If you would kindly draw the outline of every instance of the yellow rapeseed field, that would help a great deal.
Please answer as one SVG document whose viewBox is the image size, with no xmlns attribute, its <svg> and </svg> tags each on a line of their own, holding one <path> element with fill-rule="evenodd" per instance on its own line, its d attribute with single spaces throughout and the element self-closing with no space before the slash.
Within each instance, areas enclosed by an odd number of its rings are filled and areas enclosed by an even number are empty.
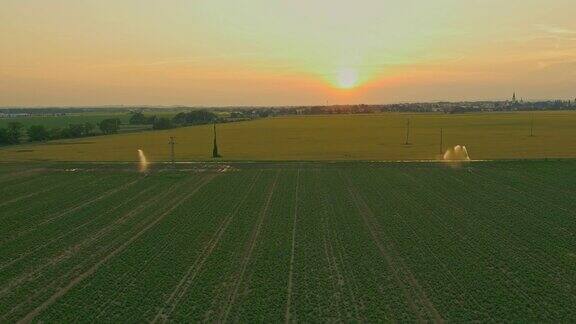
<svg viewBox="0 0 576 324">
<path fill-rule="evenodd" d="M 440 128 L 443 129 L 444 149 L 457 145 L 465 145 L 472 159 L 563 158 L 576 157 L 576 112 L 541 112 L 537 113 L 519 112 L 515 113 L 482 113 L 451 115 L 441 114 L 406 114 L 392 113 L 357 115 L 302 116 L 272 118 L 218 125 L 218 139 L 220 152 L 224 160 L 428 160 L 439 158 L 440 153 Z M 169 136 L 176 137 L 176 161 L 211 160 L 212 146 L 212 126 L 206 125 L 168 130 L 106 136 L 14 146 L 0 149 L 0 161 L 136 161 L 138 157 L 137 149 L 142 149 L 152 162 L 169 160 Z M 404 145 L 406 133 L 406 122 L 409 118 L 411 127 L 410 138 L 411 145 Z M 534 118 L 534 137 L 530 137 L 530 125 Z"/>
</svg>

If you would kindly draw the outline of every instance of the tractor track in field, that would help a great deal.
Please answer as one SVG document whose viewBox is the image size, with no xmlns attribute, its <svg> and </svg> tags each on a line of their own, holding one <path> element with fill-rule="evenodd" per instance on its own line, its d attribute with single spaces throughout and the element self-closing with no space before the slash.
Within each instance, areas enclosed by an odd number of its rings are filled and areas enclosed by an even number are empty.
<svg viewBox="0 0 576 324">
<path fill-rule="evenodd" d="M 17 232 L 9 237 L 1 237 L 0 242 L 0 246 L 11 242 L 28 233 L 34 229 L 29 227 L 21 228 L 15 228 L 10 231 Z M 86 190 L 91 187 L 96 185 L 103 181 L 102 179 L 91 179 L 93 180 L 86 182 L 88 183 L 83 184 L 80 190 Z M 40 215 L 40 217 L 44 217 L 44 216 L 48 218 L 58 214 L 62 213 L 62 209 L 58 209 L 50 212 L 45 215 Z M 70 203 L 71 206 L 68 206 L 68 208 L 73 208 L 78 205 L 82 203 L 82 199 L 78 199 L 71 202 Z M 31 226 L 34 227 L 38 227 L 38 223 Z M 86 192 L 85 194 L 87 195 L 90 193 Z M 83 194 L 81 197 L 85 198 Z"/>
<path fill-rule="evenodd" d="M 231 214 L 223 220 L 210 240 L 201 253 L 175 287 L 165 303 L 165 306 L 161 308 L 151 322 L 156 323 L 160 321 L 164 322 L 168 321 L 170 316 L 178 305 L 190 287 L 196 277 L 215 248 L 234 217 L 236 216 L 243 204 L 248 198 L 253 189 L 255 184 L 261 175 L 262 171 L 260 170 L 252 179 L 248 188 L 242 198 L 235 206 Z M 166 306 L 168 306 L 168 310 L 166 310 Z"/>
<path fill-rule="evenodd" d="M 329 220 L 327 219 L 330 214 L 330 206 L 326 196 L 324 193 L 325 188 L 320 185 L 320 178 L 317 169 L 314 174 L 315 186 L 314 192 L 318 193 L 320 205 L 318 209 L 320 221 L 321 239 L 330 275 L 330 282 L 335 293 L 331 296 L 330 305 L 335 311 L 333 312 L 338 315 L 336 321 L 343 322 L 342 311 L 343 307 L 341 306 L 348 304 L 342 299 L 345 297 L 344 284 L 344 277 L 334 254 L 334 246 L 332 240 L 332 233 Z"/>
<path fill-rule="evenodd" d="M 92 218 L 88 221 L 79 225 L 67 232 L 57 237 L 37 246 L 16 258 L 0 265 L 0 272 L 17 262 L 38 251 L 64 238 L 86 226 L 94 222 L 103 216 L 114 212 L 129 203 L 136 200 L 146 193 L 156 188 L 158 186 L 153 186 L 143 190 L 130 198 L 122 202 L 111 209 L 105 211 L 97 216 Z M 119 219 L 115 219 L 114 222 L 98 230 L 96 234 L 91 235 L 87 238 L 76 244 L 64 250 L 64 252 L 51 259 L 50 265 L 54 265 L 54 262 L 62 258 L 63 255 L 69 255 L 73 252 L 79 250 L 81 246 L 88 242 L 92 241 L 107 233 L 111 227 L 117 224 Z M 0 290 L 0 297 L 3 293 L 3 290 Z M 121 216 L 122 219 L 126 214 Z"/>
<path fill-rule="evenodd" d="M 53 186 L 51 186 L 45 189 L 40 190 L 36 192 L 31 193 L 27 193 L 13 198 L 7 201 L 0 203 L 0 208 L 2 208 L 6 206 L 28 198 L 43 194 L 47 192 L 51 191 L 74 182 L 75 181 L 68 181 L 70 182 L 58 183 Z M 78 179 L 73 179 L 76 180 Z"/>
<path fill-rule="evenodd" d="M 89 179 L 89 181 L 82 183 L 80 189 L 77 190 L 84 190 L 87 188 L 91 188 L 89 187 L 94 186 L 99 183 L 103 181 L 103 179 L 93 178 L 95 179 Z M 58 210 L 50 213 L 48 216 L 60 213 L 62 211 Z M 77 204 L 77 200 L 72 203 L 74 207 L 75 205 L 73 204 Z M 76 183 L 75 181 L 71 181 L 71 183 Z M 34 180 L 34 178 L 30 179 L 33 180 Z"/>
<path fill-rule="evenodd" d="M 10 191 L 13 189 L 10 187 L 20 186 L 29 188 L 30 184 L 29 182 L 33 182 L 39 179 L 43 180 L 49 176 L 46 172 L 35 177 L 24 178 L 22 181 L 12 184 L 8 184 L 7 186 L 1 183 L 0 184 L 0 188 L 2 188 L 2 191 L 0 192 L 0 196 L 4 191 Z"/>
<path fill-rule="evenodd" d="M 181 184 L 178 186 L 174 185 L 169 189 L 161 194 L 157 196 L 151 201 L 144 206 L 141 207 L 136 213 L 137 213 L 146 208 L 147 206 L 152 205 L 157 201 L 162 200 L 167 196 L 172 193 L 177 189 L 186 184 Z M 135 273 L 142 273 L 146 268 L 152 264 L 149 261 L 156 259 L 164 253 L 168 247 L 168 241 L 165 241 L 161 249 L 155 253 L 155 254 L 152 258 L 147 260 L 146 267 L 139 269 Z M 121 291 L 116 293 L 114 297 L 109 300 L 104 304 L 103 308 L 96 317 L 95 320 L 97 321 L 117 298 L 118 295 L 127 290 L 125 286 Z M 125 278 L 133 274 L 127 272 L 116 282 L 123 282 Z M 135 279 L 134 277 L 127 280 L 129 282 L 133 282 Z M 116 223 L 123 222 L 125 219 L 120 220 L 115 222 Z M 133 210 L 130 214 L 134 214 Z"/>
<path fill-rule="evenodd" d="M 95 198 L 72 206 L 62 211 L 52 214 L 54 216 L 49 216 L 49 218 L 42 221 L 41 222 L 19 232 L 7 240 L 0 243 L 2 245 L 9 243 L 33 231 L 42 226 L 53 222 L 71 213 L 84 208 L 90 205 L 108 197 L 120 191 L 129 187 L 142 180 L 145 177 L 138 177 L 138 178 L 122 185 L 118 187 L 110 189 L 105 191 Z M 100 180 L 95 181 L 97 184 Z"/>
<path fill-rule="evenodd" d="M 300 179 L 300 169 L 298 169 L 297 173 L 295 195 L 295 204 L 293 222 L 292 230 L 291 253 L 289 265 L 289 273 L 287 287 L 287 296 L 285 312 L 285 323 L 289 323 L 291 316 L 291 305 L 293 285 L 294 269 L 295 258 L 296 236 L 296 231 L 298 216 L 299 197 Z"/>
<path fill-rule="evenodd" d="M 365 317 L 360 310 L 365 308 L 365 304 L 358 296 L 362 295 L 360 288 L 358 286 L 357 280 L 353 272 L 349 272 L 347 275 L 348 280 L 351 284 L 350 295 L 352 299 L 353 307 L 356 313 L 356 320 L 363 322 L 367 322 Z M 338 237 L 338 235 L 335 235 L 334 238 L 337 248 L 338 258 L 343 267 L 343 271 L 347 273 L 345 265 L 346 265 L 343 255 L 347 252 L 344 251 L 346 250 L 345 246 Z"/>
<path fill-rule="evenodd" d="M 178 186 L 173 186 L 172 188 L 151 200 L 150 200 L 118 218 L 111 224 L 102 229 L 97 233 L 66 249 L 59 254 L 53 257 L 43 265 L 24 275 L 15 280 L 6 287 L 0 290 L 0 296 L 4 295 L 9 289 L 23 281 L 31 278 L 49 266 L 53 266 L 66 259 L 70 258 L 80 251 L 83 246 L 95 241 L 112 230 L 114 226 L 124 222 L 127 219 L 141 212 L 146 208 L 172 192 L 178 188 Z M 104 250 L 110 246 L 106 245 L 99 250 Z M 5 265 L 2 268 L 10 265 Z"/>
<path fill-rule="evenodd" d="M 17 179 L 23 176 L 25 178 L 29 175 L 33 175 L 48 170 L 44 168 L 32 168 L 34 169 L 30 169 L 13 172 L 0 176 L 0 184 L 1 184 L 6 181 L 11 181 L 9 180 Z"/>
<path fill-rule="evenodd" d="M 54 266 L 67 259 L 77 254 L 80 250 L 81 245 L 88 241 L 95 241 L 97 237 L 92 236 L 59 254 L 58 256 L 52 258 L 47 262 L 31 271 L 14 280 L 4 287 L 0 293 L 0 298 L 16 286 L 23 282 L 30 281 L 39 276 L 43 270 L 51 266 Z M 13 312 L 40 295 L 50 289 L 55 289 L 68 277 L 81 270 L 84 266 L 88 265 L 96 259 L 100 258 L 102 254 L 117 244 L 120 239 L 115 239 L 114 241 L 101 247 L 87 259 L 53 280 L 46 286 L 30 295 L 28 299 L 20 303 L 14 307 L 5 316 Z M 121 217 L 123 218 L 137 214 L 147 207 L 152 205 L 159 199 L 153 199 L 139 206 L 139 208 L 133 210 Z M 176 185 L 159 197 L 163 197 L 181 186 Z M 137 230 L 147 222 L 147 217 L 136 225 Z M 115 223 L 121 222 L 119 219 Z"/>
<path fill-rule="evenodd" d="M 115 290 L 113 295 L 107 296 L 105 301 L 99 309 L 101 308 L 97 315 L 93 318 L 93 322 L 111 321 L 111 318 L 99 319 L 103 316 L 106 316 L 106 313 L 119 297 L 128 291 L 130 287 L 137 279 L 137 275 L 149 270 L 155 260 L 163 256 L 167 251 L 170 245 L 169 240 L 165 240 L 157 251 L 151 256 L 145 260 L 144 265 L 136 265 L 136 270 L 130 269 L 132 271 L 125 271 L 123 275 L 116 279 L 116 283 L 122 283 L 118 286 L 122 288 Z"/>
<path fill-rule="evenodd" d="M 243 279 L 254 249 L 256 245 L 261 228 L 269 209 L 271 202 L 278 180 L 281 171 L 278 170 L 271 186 L 269 187 L 265 204 L 257 220 L 257 222 L 253 230 L 249 239 L 249 245 L 248 249 L 244 254 L 241 261 L 241 265 L 236 282 L 228 298 L 223 310 L 220 314 L 218 322 L 226 322 L 237 297 L 239 288 L 243 282 Z"/>
<path fill-rule="evenodd" d="M 409 210 L 415 206 L 420 205 L 421 201 L 415 201 L 407 194 L 405 190 L 395 190 L 393 194 L 389 199 L 395 201 L 413 201 L 413 203 L 409 203 L 410 207 L 395 205 L 394 212 L 395 217 L 404 225 L 405 225 L 416 240 L 416 242 L 423 242 L 421 236 L 410 222 L 400 215 L 399 210 Z M 449 285 L 458 281 L 450 267 L 446 265 L 430 247 L 430 246 L 422 243 L 422 248 L 414 248 L 420 253 L 432 256 L 437 263 L 442 267 L 442 272 L 444 275 L 444 281 Z M 456 229 L 444 226 L 444 221 L 441 217 L 437 217 L 435 212 L 431 211 L 428 217 L 437 220 L 439 225 L 449 232 L 455 232 Z M 407 176 L 409 181 L 413 183 L 410 188 L 425 190 L 423 185 L 407 174 L 401 174 Z M 480 313 L 483 312 L 482 308 L 476 299 L 471 297 L 467 297 L 475 303 L 476 311 Z M 460 296 L 464 296 L 467 294 L 459 287 L 452 288 L 459 291 Z M 384 199 L 381 192 L 377 191 L 377 194 L 380 199 Z M 443 200 L 443 197 L 438 197 L 434 200 Z M 438 193 L 432 192 L 435 196 Z"/>
<path fill-rule="evenodd" d="M 98 233 L 67 249 L 57 256 L 52 258 L 47 262 L 33 270 L 21 276 L 10 283 L 0 291 L 0 296 L 2 296 L 9 292 L 11 289 L 23 282 L 31 280 L 45 269 L 51 266 L 55 266 L 61 262 L 72 257 L 81 251 L 82 246 L 90 243 L 96 240 L 106 234 L 101 232 L 108 232 L 112 229 L 105 231 L 107 229 L 122 222 L 126 219 L 141 212 L 146 208 L 154 204 L 159 200 L 168 195 L 184 184 L 174 185 L 174 186 L 155 198 L 141 205 L 137 208 L 132 210 Z M 27 302 L 49 289 L 53 288 L 61 283 L 63 279 L 67 278 L 69 276 L 94 260 L 99 258 L 101 254 L 116 244 L 119 239 L 117 239 L 112 242 L 103 246 L 92 255 L 96 256 L 83 261 L 83 262 L 60 276 L 41 290 L 36 292 L 27 301 Z M 149 218 L 146 218 L 138 223 L 136 227 L 140 226 L 146 222 Z"/>
<path fill-rule="evenodd" d="M 376 220 L 376 217 L 371 209 L 363 199 L 348 175 L 343 175 L 340 171 L 340 176 L 344 178 L 348 188 L 349 193 L 361 216 L 374 242 L 389 265 L 392 273 L 396 282 L 403 292 L 405 296 L 410 308 L 417 317 L 419 322 L 428 321 L 428 314 L 433 321 L 439 323 L 445 322 L 444 320 L 426 294 L 421 286 L 408 268 L 393 249 L 393 244 L 383 242 L 377 233 L 379 226 Z M 425 310 L 424 312 L 419 305 L 423 306 Z M 405 285 L 406 280 L 409 285 Z"/>
<path fill-rule="evenodd" d="M 514 290 L 518 295 L 523 297 L 525 301 L 532 303 L 534 305 L 539 305 L 543 303 L 536 300 L 527 293 L 523 287 L 517 283 L 514 282 L 514 278 L 510 274 L 500 267 L 496 267 L 508 281 L 510 288 Z M 449 205 L 463 215 L 471 215 L 471 212 L 463 208 L 459 202 L 450 197 L 452 196 L 439 194 L 431 188 L 430 188 L 420 184 L 418 185 L 423 188 L 428 188 L 438 201 L 442 201 L 447 205 Z M 511 232 L 504 230 L 505 232 L 499 234 L 503 237 L 503 241 L 512 239 L 516 243 L 511 245 L 513 246 L 517 244 L 522 245 L 527 244 L 526 240 Z M 526 254 L 525 258 L 532 260 L 533 264 L 538 264 L 545 269 L 547 273 L 552 273 L 555 275 L 560 276 L 557 271 L 557 269 L 547 266 L 548 262 L 541 262 L 530 254 Z M 483 217 L 483 219 L 490 228 L 502 228 L 506 225 L 501 222 L 489 218 Z M 451 177 L 451 179 L 462 184 L 464 186 L 469 186 L 468 184 L 456 178 Z M 553 261 L 543 250 L 539 249 L 541 255 Z M 469 244 L 468 240 L 463 240 L 461 241 L 473 250 L 473 247 Z M 489 259 L 489 254 L 481 253 L 485 259 Z M 492 197 L 483 194 L 483 198 L 488 199 L 492 199 Z M 409 178 L 415 183 L 417 182 L 411 177 Z M 444 221 L 439 221 L 440 224 L 444 225 Z M 454 227 L 450 227 L 450 230 L 454 231 Z M 459 229 L 457 233 L 461 233 Z"/>
<path fill-rule="evenodd" d="M 18 323 L 30 323 L 34 318 L 73 288 L 79 283 L 92 275 L 104 264 L 115 256 L 123 251 L 146 232 L 155 226 L 178 207 L 186 200 L 194 195 L 207 184 L 215 178 L 218 174 L 210 174 L 212 175 L 205 176 L 194 188 L 191 192 L 177 196 L 166 204 L 171 207 L 164 211 L 157 217 L 142 228 L 121 245 L 117 247 L 101 259 L 91 267 L 69 281 L 67 285 L 59 289 L 40 305 L 35 308 L 26 314 L 22 319 L 18 320 Z"/>
<path fill-rule="evenodd" d="M 360 295 L 353 274 L 346 273 L 345 264 L 343 257 L 344 248 L 337 235 L 337 229 L 333 226 L 333 222 L 324 220 L 325 233 L 324 238 L 325 244 L 329 249 L 329 259 L 336 270 L 339 279 L 338 284 L 341 295 L 349 294 L 352 302 L 352 306 L 347 302 L 341 302 L 347 306 L 351 306 L 356 314 L 355 320 L 366 322 L 366 320 L 359 310 L 359 306 L 363 308 L 364 306 L 363 302 L 359 301 L 357 295 Z M 323 208 L 325 208 L 328 215 L 336 215 L 334 204 L 331 204 L 329 191 L 325 186 L 321 186 L 318 190 Z M 352 287 L 347 292 L 345 288 L 345 278 L 349 280 Z M 316 183 L 321 183 L 319 171 L 316 171 Z"/>
<path fill-rule="evenodd" d="M 77 205 L 63 211 L 55 216 L 45 220 L 38 224 L 39 226 L 50 223 L 70 213 L 74 212 L 106 198 L 131 186 L 144 179 L 143 175 L 131 181 L 120 186 L 106 191 L 95 198 L 83 203 Z"/>
</svg>

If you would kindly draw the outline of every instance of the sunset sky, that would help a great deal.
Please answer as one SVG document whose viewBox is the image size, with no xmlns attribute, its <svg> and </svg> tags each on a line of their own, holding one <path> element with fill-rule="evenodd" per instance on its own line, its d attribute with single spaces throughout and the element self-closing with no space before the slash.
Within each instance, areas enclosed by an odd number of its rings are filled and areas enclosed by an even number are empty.
<svg viewBox="0 0 576 324">
<path fill-rule="evenodd" d="M 283 0 L 2 0 L 0 11 L 0 106 L 95 105 L 289 105 L 361 103 L 386 103 L 416 101 L 503 99 L 511 97 L 513 91 L 525 99 L 576 98 L 576 0 L 568 0 Z"/>
</svg>

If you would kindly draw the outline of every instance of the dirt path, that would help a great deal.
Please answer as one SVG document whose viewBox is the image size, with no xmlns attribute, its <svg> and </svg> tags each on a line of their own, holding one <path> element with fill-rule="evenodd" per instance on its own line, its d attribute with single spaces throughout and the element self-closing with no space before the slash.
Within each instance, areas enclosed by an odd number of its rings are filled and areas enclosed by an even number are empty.
<svg viewBox="0 0 576 324">
<path fill-rule="evenodd" d="M 379 230 L 379 225 L 373 212 L 361 196 L 356 188 L 347 174 L 340 173 L 348 185 L 348 189 L 351 196 L 375 243 L 388 264 L 396 282 L 402 290 L 411 309 L 417 317 L 419 321 L 427 321 L 431 319 L 435 322 L 440 323 L 444 322 L 442 317 L 431 302 L 418 282 L 409 269 L 400 258 L 390 242 L 386 244 L 383 242 L 378 234 Z"/>
<path fill-rule="evenodd" d="M 298 169 L 297 177 L 296 182 L 295 203 L 292 232 L 291 253 L 289 267 L 289 274 L 287 288 L 287 299 L 285 311 L 285 322 L 289 324 L 291 317 L 291 304 L 293 284 L 293 274 L 295 254 L 296 238 L 296 228 L 298 215 L 299 197 L 299 189 L 300 173 L 300 169 Z"/>
<path fill-rule="evenodd" d="M 257 241 L 263 223 L 269 209 L 272 197 L 276 187 L 280 172 L 281 171 L 277 171 L 273 182 L 268 191 L 266 202 L 260 214 L 255 227 L 249 239 L 249 247 L 242 259 L 241 264 L 240 271 L 233 289 L 229 297 L 226 305 L 223 311 L 220 315 L 219 322 L 226 322 L 237 297 L 238 291 L 243 281 L 243 279 Z"/>
<path fill-rule="evenodd" d="M 221 238 L 228 227 L 232 220 L 237 214 L 245 201 L 248 199 L 249 195 L 252 191 L 255 184 L 261 175 L 262 171 L 259 171 L 258 174 L 253 177 L 249 186 L 241 200 L 236 205 L 232 213 L 222 221 L 220 225 L 202 252 L 180 280 L 166 301 L 165 306 L 160 309 L 152 321 L 153 324 L 159 321 L 166 322 L 172 313 L 186 293 L 206 261 L 220 241 Z"/>
<path fill-rule="evenodd" d="M 129 239 L 106 256 L 90 268 L 71 280 L 65 287 L 63 287 L 55 293 L 47 300 L 27 314 L 25 317 L 18 321 L 18 323 L 30 323 L 34 318 L 73 288 L 79 283 L 93 274 L 105 263 L 124 250 L 131 244 L 145 233 L 156 225 L 177 208 L 186 200 L 195 194 L 209 182 L 217 176 L 213 173 L 212 175 L 206 176 L 194 190 L 169 202 L 170 208 L 162 213 L 154 220 L 139 231 Z"/>
</svg>

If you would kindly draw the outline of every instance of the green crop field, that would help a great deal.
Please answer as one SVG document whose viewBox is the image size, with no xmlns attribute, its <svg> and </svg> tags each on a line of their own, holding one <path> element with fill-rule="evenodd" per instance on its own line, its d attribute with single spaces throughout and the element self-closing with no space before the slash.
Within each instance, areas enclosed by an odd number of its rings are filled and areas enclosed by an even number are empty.
<svg viewBox="0 0 576 324">
<path fill-rule="evenodd" d="M 457 145 L 465 145 L 473 160 L 495 159 L 576 158 L 576 112 L 566 112 L 512 113 L 480 113 L 455 115 L 435 114 L 400 114 L 396 113 L 361 115 L 342 115 L 270 118 L 253 121 L 218 125 L 219 149 L 225 160 L 271 160 L 275 161 L 298 160 L 322 160 L 327 161 L 354 160 L 434 160 L 440 156 L 440 129 L 443 130 L 443 149 Z M 145 132 L 50 142 L 43 144 L 24 145 L 0 148 L 0 161 L 135 161 L 138 157 L 137 150 L 142 148 L 151 161 L 166 161 L 170 159 L 169 136 L 176 136 L 176 159 L 180 161 L 210 160 L 212 151 L 212 127 L 207 125 L 162 131 Z M 406 145 L 406 122 L 410 119 L 410 145 Z M 533 119 L 534 137 L 529 135 Z"/>
<path fill-rule="evenodd" d="M 249 322 L 413 322 L 417 321 L 482 322 L 576 322 L 576 161 L 527 161 L 523 162 L 476 162 L 457 165 L 426 163 L 281 163 L 181 164 L 176 172 L 157 165 L 147 175 L 136 173 L 134 164 L 0 164 L 0 322 L 30 321 L 39 322 Z"/>
</svg>

